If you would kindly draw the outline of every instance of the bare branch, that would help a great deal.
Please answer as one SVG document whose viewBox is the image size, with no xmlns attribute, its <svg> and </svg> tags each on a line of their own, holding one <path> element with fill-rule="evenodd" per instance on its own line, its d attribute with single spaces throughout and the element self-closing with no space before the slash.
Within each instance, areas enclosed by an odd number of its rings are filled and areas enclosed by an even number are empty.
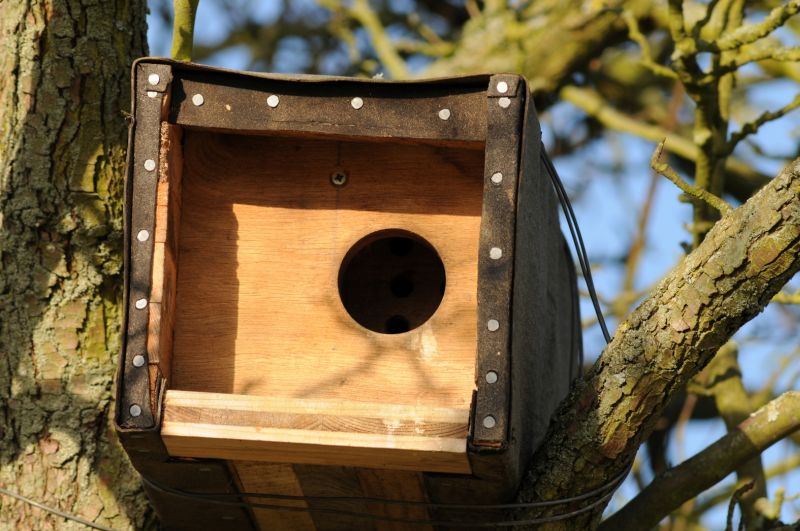
<svg viewBox="0 0 800 531">
<path fill-rule="evenodd" d="M 567 86 L 560 90 L 560 98 L 571 103 L 610 129 L 631 134 L 656 143 L 666 138 L 666 149 L 677 156 L 693 162 L 697 160 L 699 149 L 695 143 L 677 134 L 672 134 L 665 128 L 642 122 L 626 115 L 611 106 L 596 92 L 590 89 Z M 755 191 L 768 182 L 769 178 L 757 172 L 748 164 L 732 157 L 728 157 L 724 166 L 729 175 L 726 181 L 726 191 L 742 202 L 747 200 Z"/>
<path fill-rule="evenodd" d="M 367 0 L 356 0 L 349 11 L 350 15 L 362 25 L 369 34 L 376 53 L 381 62 L 386 68 L 391 77 L 395 79 L 404 79 L 410 77 L 405 62 L 402 58 L 386 33 L 385 28 Z"/>
<path fill-rule="evenodd" d="M 723 215 L 728 213 L 733 209 L 725 201 L 704 189 L 688 184 L 665 162 L 660 161 L 665 142 L 663 139 L 658 145 L 651 158 L 651 168 L 668 179 L 686 194 L 707 204 L 717 210 Z"/>
<path fill-rule="evenodd" d="M 800 93 L 788 104 L 777 111 L 764 111 L 761 115 L 751 122 L 744 124 L 740 130 L 732 134 L 727 146 L 728 152 L 732 152 L 738 144 L 740 142 L 749 135 L 757 133 L 760 127 L 767 123 L 781 118 L 790 112 L 800 107 Z"/>
<path fill-rule="evenodd" d="M 782 395 L 758 410 L 736 428 L 693 457 L 656 478 L 647 488 L 601 525 L 601 530 L 632 529 L 649 529 L 657 524 L 659 520 L 696 495 L 720 481 L 742 463 L 758 455 L 767 448 L 800 428 L 800 392 L 792 391 Z"/>
<path fill-rule="evenodd" d="M 172 58 L 181 61 L 191 61 L 192 57 L 193 39 L 196 12 L 200 0 L 174 0 L 174 8 L 173 37 L 171 53 Z"/>
<path fill-rule="evenodd" d="M 642 65 L 655 74 L 672 79 L 677 79 L 677 74 L 670 68 L 656 63 L 653 59 L 650 44 L 646 36 L 641 33 L 637 19 L 631 11 L 625 10 L 623 13 L 623 18 L 628 27 L 630 38 L 640 46 L 642 58 L 641 61 Z"/>
<path fill-rule="evenodd" d="M 768 35 L 781 26 L 791 17 L 800 11 L 800 0 L 791 0 L 784 5 L 774 8 L 765 19 L 758 23 L 745 25 L 740 27 L 721 38 L 716 43 L 715 48 L 721 51 L 733 50 L 747 44 L 750 44 Z"/>
</svg>

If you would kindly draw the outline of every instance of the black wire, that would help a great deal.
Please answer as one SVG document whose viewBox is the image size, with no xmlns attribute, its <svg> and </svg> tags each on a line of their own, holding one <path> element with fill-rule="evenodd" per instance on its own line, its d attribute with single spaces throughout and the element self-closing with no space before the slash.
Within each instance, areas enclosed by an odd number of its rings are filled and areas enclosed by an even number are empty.
<svg viewBox="0 0 800 531">
<path fill-rule="evenodd" d="M 541 157 L 555 189 L 567 222 L 586 284 L 606 343 L 610 342 L 611 338 L 602 313 L 591 273 L 591 269 L 580 229 L 571 203 L 558 174 L 542 143 L 541 150 Z"/>
<path fill-rule="evenodd" d="M 354 512 L 345 510 L 314 507 L 302 507 L 246 502 L 248 501 L 230 501 L 217 499 L 221 497 L 264 497 L 302 501 L 346 501 L 375 502 L 408 505 L 426 505 L 433 508 L 498 509 L 508 506 L 525 507 L 552 505 L 560 503 L 568 503 L 563 500 L 556 500 L 545 502 L 533 502 L 529 504 L 505 504 L 493 506 L 483 505 L 429 504 L 425 502 L 407 502 L 399 500 L 384 500 L 373 498 L 273 495 L 259 493 L 213 494 L 189 492 L 160 485 L 143 476 L 143 481 L 151 487 L 166 493 L 181 497 L 201 500 L 208 503 L 259 509 L 293 512 L 314 512 L 382 521 L 408 524 L 458 527 L 489 528 L 487 527 L 533 525 L 567 519 L 589 511 L 606 502 L 613 494 L 615 489 L 622 481 L 629 471 L 629 466 L 623 474 L 614 479 L 617 481 L 607 483 L 592 492 L 612 486 L 612 490 L 587 506 L 565 513 L 536 519 L 488 522 L 444 521 L 400 518 Z M 579 496 L 584 499 L 589 493 Z"/>
</svg>

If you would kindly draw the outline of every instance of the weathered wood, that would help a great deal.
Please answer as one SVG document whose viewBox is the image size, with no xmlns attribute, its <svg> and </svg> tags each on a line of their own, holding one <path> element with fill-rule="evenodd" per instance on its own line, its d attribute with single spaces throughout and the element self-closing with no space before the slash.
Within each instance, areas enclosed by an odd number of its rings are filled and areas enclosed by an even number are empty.
<svg viewBox="0 0 800 531">
<path fill-rule="evenodd" d="M 165 397 L 161 435 L 171 455 L 185 457 L 210 457 L 292 463 L 331 464 L 380 468 L 465 473 L 470 471 L 466 450 L 467 426 L 469 411 L 421 406 L 400 406 L 339 400 L 275 398 L 167 390 Z"/>
</svg>

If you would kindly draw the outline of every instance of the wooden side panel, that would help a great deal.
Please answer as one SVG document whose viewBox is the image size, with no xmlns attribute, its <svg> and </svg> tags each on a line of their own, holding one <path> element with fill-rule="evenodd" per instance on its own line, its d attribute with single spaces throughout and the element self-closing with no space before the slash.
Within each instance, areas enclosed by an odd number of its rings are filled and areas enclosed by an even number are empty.
<svg viewBox="0 0 800 531">
<path fill-rule="evenodd" d="M 185 160 L 172 389 L 310 399 L 347 399 L 367 402 L 469 408 L 475 384 L 477 254 L 482 198 L 483 152 L 471 150 L 416 146 L 223 135 L 186 131 Z M 359 325 L 345 310 L 338 292 L 339 269 L 350 248 L 365 236 L 382 229 L 402 229 L 417 234 L 431 244 L 445 264 L 446 286 L 440 306 L 425 324 L 407 333 L 389 334 L 373 332 Z M 349 178 L 343 187 L 334 187 L 329 180 L 333 171 L 343 171 Z"/>
<path fill-rule="evenodd" d="M 302 496 L 303 492 L 293 468 L 291 464 L 281 464 L 241 461 L 236 461 L 231 463 L 238 476 L 242 492 Z M 253 508 L 253 513 L 260 529 L 264 531 L 315 531 L 316 529 L 310 513 Z M 259 498 L 248 498 L 249 503 L 254 503 L 304 508 L 308 507 L 307 503 L 303 501 L 281 500 L 257 497 Z"/>
<path fill-rule="evenodd" d="M 149 364 L 169 381 L 171 371 L 176 295 L 178 238 L 181 204 L 181 185 L 183 165 L 182 147 L 181 143 L 182 133 L 181 128 L 164 122 L 161 128 L 161 151 L 159 159 L 160 169 L 156 192 L 155 225 L 154 234 L 146 236 L 153 238 L 152 282 L 149 303 L 150 312 L 148 325 L 147 346 Z M 141 237 L 138 233 L 131 236 L 135 238 Z M 157 380 L 151 377 L 151 382 Z"/>
<path fill-rule="evenodd" d="M 171 456 L 200 457 L 293 463 L 332 464 L 404 470 L 427 470 L 452 473 L 470 473 L 466 451 L 468 410 L 372 404 L 358 402 L 288 399 L 167 390 L 165 397 L 161 436 Z"/>
</svg>

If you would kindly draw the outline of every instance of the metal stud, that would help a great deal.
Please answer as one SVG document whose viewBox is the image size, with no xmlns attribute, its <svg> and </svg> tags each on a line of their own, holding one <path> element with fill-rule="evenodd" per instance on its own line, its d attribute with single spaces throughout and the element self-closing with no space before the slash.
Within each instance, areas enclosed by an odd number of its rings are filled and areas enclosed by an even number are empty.
<svg viewBox="0 0 800 531">
<path fill-rule="evenodd" d="M 354 109 L 358 110 L 362 108 L 364 104 L 364 103 L 363 99 L 359 97 L 356 97 L 351 100 L 351 105 Z"/>
<path fill-rule="evenodd" d="M 487 327 L 489 331 L 493 332 L 498 330 L 499 328 L 499 321 L 495 319 L 490 319 L 487 324 Z"/>
<path fill-rule="evenodd" d="M 451 116 L 451 112 L 449 109 L 445 108 L 439 111 L 438 115 L 440 119 L 446 121 L 447 119 L 448 121 Z"/>
<path fill-rule="evenodd" d="M 155 170 L 156 166 L 156 162 L 152 159 L 149 159 L 145 160 L 144 165 L 145 170 L 150 171 L 151 171 Z"/>
<path fill-rule="evenodd" d="M 489 254 L 491 259 L 496 260 L 500 259 L 502 256 L 502 249 L 498 247 L 492 247 L 490 250 Z"/>
<path fill-rule="evenodd" d="M 194 94 L 192 97 L 192 103 L 196 106 L 202 106 L 204 103 L 204 99 L 203 95 L 198 93 L 199 94 Z"/>
<path fill-rule="evenodd" d="M 483 426 L 486 428 L 490 429 L 495 427 L 496 425 L 496 419 L 492 416 L 491 415 L 487 415 L 483 420 Z"/>
<path fill-rule="evenodd" d="M 139 355 L 135 355 L 132 361 L 134 367 L 142 367 L 145 363 L 145 359 L 143 355 L 137 354 Z"/>
<path fill-rule="evenodd" d="M 280 101 L 280 100 L 279 96 L 272 94 L 274 95 L 270 95 L 267 99 L 267 103 L 270 108 L 275 108 L 279 105 Z"/>
<path fill-rule="evenodd" d="M 146 91 L 146 95 L 150 98 L 156 98 L 158 94 L 158 92 L 154 91 Z"/>
<path fill-rule="evenodd" d="M 135 306 L 136 308 L 141 310 L 147 307 L 147 303 L 148 303 L 146 298 L 141 298 L 137 300 L 136 299 Z"/>
<path fill-rule="evenodd" d="M 488 371 L 485 376 L 485 379 L 487 383 L 492 384 L 496 383 L 498 380 L 498 373 L 494 371 Z"/>
<path fill-rule="evenodd" d="M 151 73 L 148 77 L 148 83 L 151 85 L 158 85 L 160 81 L 160 76 L 156 73 Z"/>
<path fill-rule="evenodd" d="M 144 230 L 140 230 L 137 234 L 137 240 L 141 242 L 146 242 L 149 238 L 149 233 L 148 231 L 143 229 Z"/>
<path fill-rule="evenodd" d="M 495 184 L 499 184 L 502 182 L 503 178 L 503 174 L 500 172 L 495 172 L 491 177 L 491 181 Z"/>
<path fill-rule="evenodd" d="M 142 410 L 140 406 L 136 404 L 134 404 L 130 406 L 129 411 L 131 415 L 131 416 L 136 417 L 140 416 L 142 412 Z"/>
<path fill-rule="evenodd" d="M 496 87 L 498 92 L 502 94 L 506 94 L 508 92 L 509 88 L 508 83 L 504 81 L 499 81 L 501 82 L 498 82 Z"/>
<path fill-rule="evenodd" d="M 506 108 L 510 107 L 511 103 L 511 102 L 510 98 L 506 97 L 501 97 L 503 98 L 500 98 L 498 104 L 499 102 L 500 107 L 505 109 Z"/>
</svg>

